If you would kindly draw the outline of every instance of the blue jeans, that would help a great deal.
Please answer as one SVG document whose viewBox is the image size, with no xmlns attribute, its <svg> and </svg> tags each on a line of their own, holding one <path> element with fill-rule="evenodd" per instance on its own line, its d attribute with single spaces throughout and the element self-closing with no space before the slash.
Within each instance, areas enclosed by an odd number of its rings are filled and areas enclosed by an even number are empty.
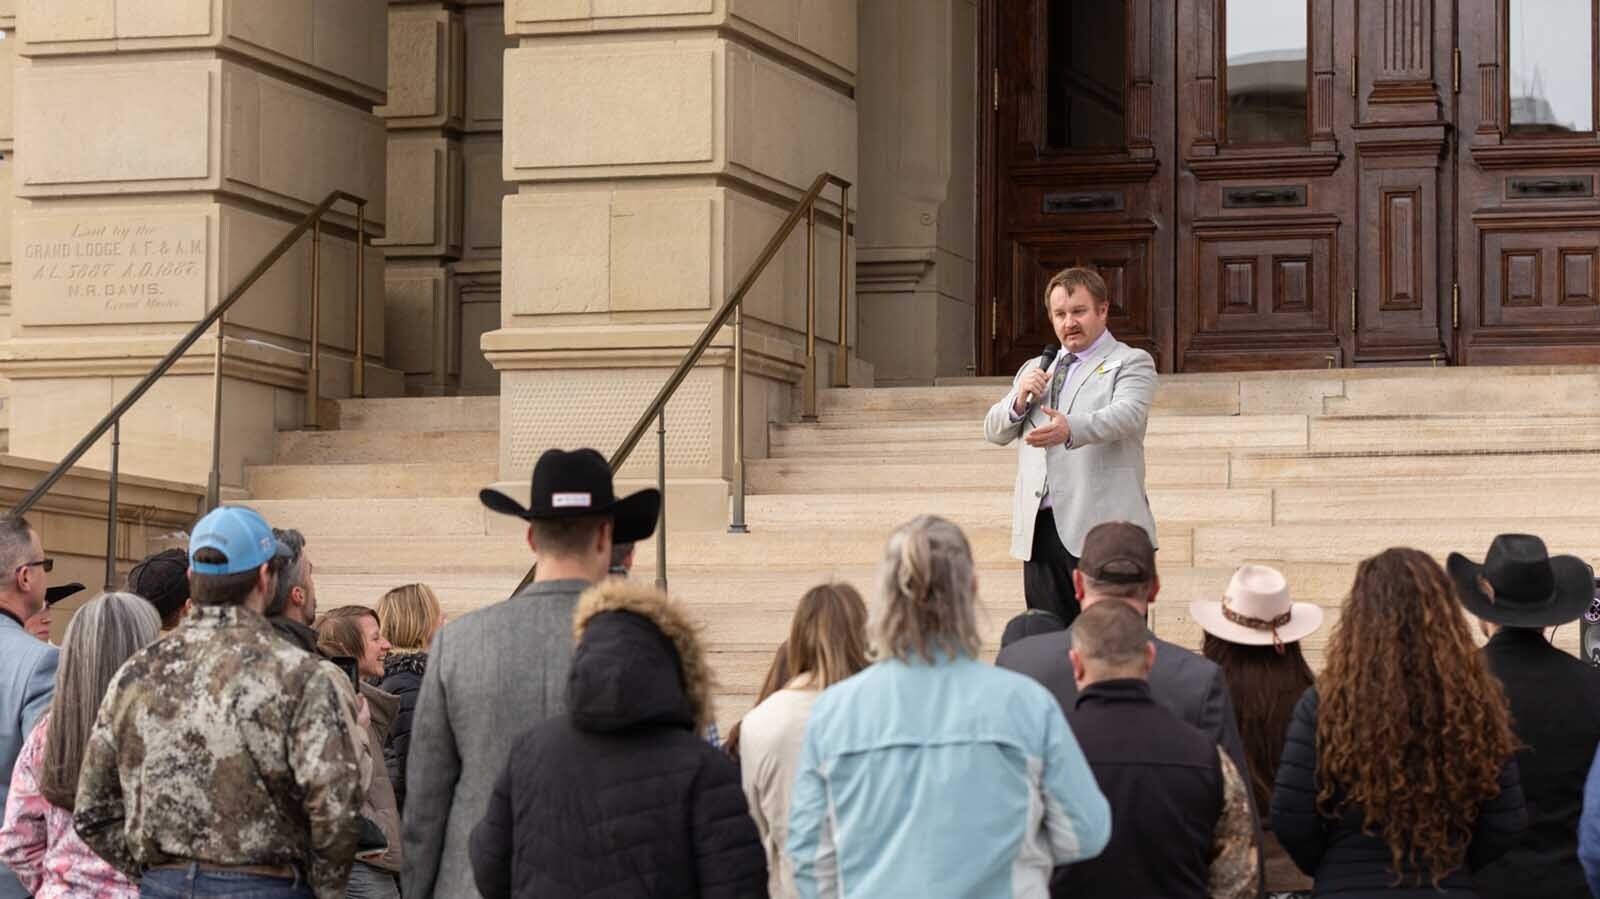
<svg viewBox="0 0 1600 899">
<path fill-rule="evenodd" d="M 352 866 L 346 892 L 346 899 L 399 899 L 398 885 L 395 876 L 387 871 L 356 860 Z"/>
<path fill-rule="evenodd" d="M 150 870 L 144 873 L 140 883 L 140 896 L 144 899 L 315 899 L 312 890 L 298 873 L 294 881 L 241 873 L 200 871 L 198 865 L 192 864 L 184 869 L 167 868 Z"/>
</svg>

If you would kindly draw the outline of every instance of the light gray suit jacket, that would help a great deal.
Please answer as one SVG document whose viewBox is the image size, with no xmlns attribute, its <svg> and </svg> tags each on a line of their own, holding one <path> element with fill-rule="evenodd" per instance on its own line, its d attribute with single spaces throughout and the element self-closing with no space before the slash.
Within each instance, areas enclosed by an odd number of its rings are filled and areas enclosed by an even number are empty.
<svg viewBox="0 0 1600 899">
<path fill-rule="evenodd" d="M 22 747 L 40 715 L 48 708 L 53 692 L 58 656 L 57 649 L 29 634 L 11 618 L 0 614 L 0 809 L 4 808 L 14 765 Z M 29 895 L 9 869 L 0 864 L 0 899 L 24 899 Z"/>
<path fill-rule="evenodd" d="M 534 724 L 564 712 L 573 650 L 572 619 L 579 595 L 591 585 L 581 579 L 535 582 L 511 599 L 470 613 L 446 626 L 433 641 L 415 713 L 407 769 L 407 796 L 403 829 L 403 890 L 407 899 L 479 899 L 468 854 L 471 831 L 486 812 L 495 781 L 505 765 L 515 738 Z"/>
<path fill-rule="evenodd" d="M 1157 381 L 1152 356 L 1112 338 L 1089 352 L 1062 389 L 1058 411 L 1065 415 L 1071 432 L 1069 443 L 1039 450 L 1019 441 L 1018 469 L 1014 489 L 1011 555 L 1026 562 L 1031 556 L 1035 521 L 1044 492 L 1048 488 L 1057 532 L 1067 551 L 1078 557 L 1087 532 L 1102 521 L 1128 521 L 1142 526 L 1156 541 L 1156 532 L 1145 489 L 1144 435 Z M 1020 423 L 1010 420 L 1021 377 L 1040 365 L 1035 358 L 1020 368 L 1008 393 L 989 410 L 984 423 L 985 439 L 1003 446 L 1048 421 L 1037 400 Z"/>
</svg>

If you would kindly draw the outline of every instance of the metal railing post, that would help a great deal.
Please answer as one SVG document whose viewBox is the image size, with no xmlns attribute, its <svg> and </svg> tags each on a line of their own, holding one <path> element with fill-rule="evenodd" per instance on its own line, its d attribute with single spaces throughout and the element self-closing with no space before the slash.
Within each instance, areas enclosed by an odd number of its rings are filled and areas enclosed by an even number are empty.
<svg viewBox="0 0 1600 899">
<path fill-rule="evenodd" d="M 657 472 L 660 497 L 660 508 L 656 533 L 657 542 L 656 563 L 656 585 L 659 590 L 667 592 L 666 548 L 667 540 L 666 536 L 667 520 L 666 516 L 667 502 L 666 475 L 665 411 L 664 406 L 658 414 L 658 461 Z"/>
<path fill-rule="evenodd" d="M 849 273 L 848 269 L 849 247 L 849 236 L 848 207 L 849 187 L 841 184 L 840 205 L 839 315 L 838 349 L 835 375 L 833 387 L 849 387 L 848 336 L 848 295 Z"/>
<path fill-rule="evenodd" d="M 306 423 L 308 429 L 319 429 L 320 373 L 320 325 L 321 297 L 320 264 L 321 220 L 319 217 L 312 226 L 312 257 L 311 276 L 312 282 L 311 305 L 308 345 L 309 350 L 308 369 Z"/>
<path fill-rule="evenodd" d="M 112 432 L 111 457 L 109 480 L 106 546 L 105 575 L 104 587 L 106 591 L 116 590 L 117 585 L 115 581 L 117 536 L 120 438 L 120 418 L 113 423 Z"/>
<path fill-rule="evenodd" d="M 220 453 L 222 434 L 221 419 L 222 415 L 223 371 L 224 342 L 225 338 L 223 318 L 217 321 L 216 343 L 214 351 L 213 399 L 212 416 L 212 438 L 210 452 L 210 469 L 207 482 L 206 505 L 207 511 L 214 510 L 220 503 Z"/>
<path fill-rule="evenodd" d="M 365 296 L 364 290 L 365 280 L 365 202 L 357 204 L 357 224 L 356 245 L 354 367 L 352 374 L 352 395 L 359 398 L 365 396 Z"/>
<path fill-rule="evenodd" d="M 744 324 L 743 308 L 741 304 L 734 314 L 734 334 L 733 461 L 733 489 L 731 521 L 728 529 L 729 533 L 749 533 L 745 518 L 745 473 L 744 426 Z"/>
<path fill-rule="evenodd" d="M 813 422 L 817 420 L 817 375 L 815 350 L 816 306 L 816 212 L 814 203 L 808 208 L 807 219 L 806 263 L 807 267 L 806 296 L 806 351 L 802 387 L 802 421 Z"/>
</svg>

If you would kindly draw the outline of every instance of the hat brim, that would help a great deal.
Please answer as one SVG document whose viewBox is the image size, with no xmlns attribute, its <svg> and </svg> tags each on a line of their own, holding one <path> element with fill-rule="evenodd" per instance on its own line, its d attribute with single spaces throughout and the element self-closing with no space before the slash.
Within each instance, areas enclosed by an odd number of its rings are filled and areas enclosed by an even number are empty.
<svg viewBox="0 0 1600 899">
<path fill-rule="evenodd" d="M 536 514 L 501 491 L 485 488 L 479 492 L 480 502 L 492 511 L 530 521 L 549 520 L 602 515 L 611 517 L 614 522 L 613 543 L 637 542 L 653 535 L 660 514 L 661 496 L 659 489 L 647 488 L 601 507 L 556 510 L 548 514 Z"/>
<path fill-rule="evenodd" d="M 45 600 L 47 606 L 52 606 L 85 590 L 85 585 L 76 582 L 47 588 Z"/>
<path fill-rule="evenodd" d="M 1503 626 L 1529 628 L 1555 627 L 1576 620 L 1588 610 L 1595 597 L 1596 590 L 1592 570 L 1582 559 L 1570 555 L 1554 556 L 1549 559 L 1555 588 L 1548 600 L 1538 605 L 1509 605 L 1495 603 L 1477 583 L 1485 567 L 1458 553 L 1451 553 L 1447 559 L 1447 570 L 1456 587 L 1463 606 L 1475 617 Z"/>
<path fill-rule="evenodd" d="M 1246 645 L 1274 645 L 1273 632 L 1252 629 L 1229 621 L 1224 614 L 1221 600 L 1195 600 L 1190 603 L 1191 616 L 1206 633 L 1231 643 Z M 1324 610 L 1314 603 L 1292 602 L 1290 621 L 1277 629 L 1277 641 L 1285 644 L 1297 642 L 1314 633 L 1322 625 L 1325 615 Z"/>
</svg>

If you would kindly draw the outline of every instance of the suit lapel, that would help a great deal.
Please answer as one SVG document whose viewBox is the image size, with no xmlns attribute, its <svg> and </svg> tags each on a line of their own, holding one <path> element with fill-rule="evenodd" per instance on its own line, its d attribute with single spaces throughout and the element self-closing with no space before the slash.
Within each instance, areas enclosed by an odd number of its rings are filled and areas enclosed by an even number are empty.
<svg viewBox="0 0 1600 899">
<path fill-rule="evenodd" d="M 1063 389 L 1063 395 L 1069 399 L 1057 409 L 1063 412 L 1071 410 L 1078 394 L 1090 376 L 1120 343 L 1113 339 L 1107 341 L 1101 349 L 1084 357 L 1078 367 Z"/>
</svg>

